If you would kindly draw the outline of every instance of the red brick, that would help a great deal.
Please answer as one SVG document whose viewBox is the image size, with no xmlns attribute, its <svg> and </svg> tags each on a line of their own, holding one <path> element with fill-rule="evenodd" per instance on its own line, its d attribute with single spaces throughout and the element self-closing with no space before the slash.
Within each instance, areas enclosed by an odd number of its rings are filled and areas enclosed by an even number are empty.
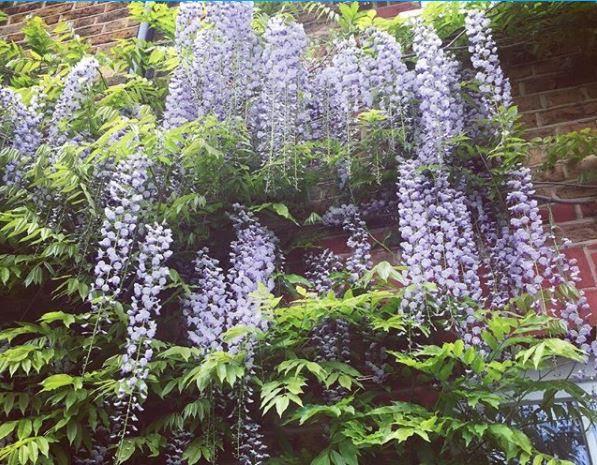
<svg viewBox="0 0 597 465">
<path fill-rule="evenodd" d="M 580 104 L 576 104 L 556 109 L 538 112 L 538 119 L 541 126 L 546 126 L 564 122 L 574 121 L 597 115 L 597 101 Z"/>
<path fill-rule="evenodd" d="M 587 204 L 581 204 L 581 211 L 583 218 L 596 217 L 597 215 L 597 202 L 593 202 L 595 203 Z"/>
<path fill-rule="evenodd" d="M 554 223 L 562 223 L 570 221 L 573 221 L 577 219 L 576 213 L 574 205 L 564 204 L 557 204 L 552 205 L 551 210 Z"/>
<path fill-rule="evenodd" d="M 548 77 L 532 78 L 521 83 L 524 85 L 525 95 L 548 91 L 553 90 L 558 88 L 558 82 L 555 75 Z"/>
<path fill-rule="evenodd" d="M 520 96 L 516 98 L 514 103 L 518 106 L 519 111 L 523 112 L 527 111 L 538 110 L 542 109 L 541 101 L 538 95 L 532 95 L 528 96 Z"/>
<path fill-rule="evenodd" d="M 73 9 L 74 3 L 67 2 L 65 3 L 49 4 L 49 5 L 36 11 L 35 10 L 35 15 L 43 17 L 47 16 L 51 16 L 55 14 L 62 14 Z"/>
<path fill-rule="evenodd" d="M 95 35 L 100 34 L 103 30 L 104 25 L 102 24 L 94 24 L 96 25 L 92 25 L 75 29 L 75 33 L 79 35 L 79 36 L 86 37 Z"/>
<path fill-rule="evenodd" d="M 559 225 L 557 232 L 563 236 L 568 238 L 574 243 L 578 243 L 597 239 L 597 222 L 593 221 L 586 221 L 588 222 L 570 223 L 566 223 Z"/>
<path fill-rule="evenodd" d="M 572 131 L 575 131 L 586 128 L 593 128 L 597 127 L 596 123 L 597 121 L 596 117 L 589 117 L 588 119 L 584 119 L 580 121 L 570 122 L 564 123 L 555 128 L 555 134 L 563 134 L 568 133 Z"/>
<path fill-rule="evenodd" d="M 577 283 L 577 287 L 581 289 L 595 287 L 595 283 L 592 271 L 586 256 L 583 248 L 577 247 L 575 248 L 567 249 L 564 254 L 570 259 L 575 259 L 580 272 L 579 276 L 581 280 Z"/>
<path fill-rule="evenodd" d="M 105 2 L 105 11 L 107 12 L 115 10 L 122 9 L 123 7 L 123 3 L 116 1 L 112 2 Z M 125 9 L 128 9 L 128 7 L 125 7 Z"/>
<path fill-rule="evenodd" d="M 126 8 L 123 8 L 107 12 L 101 15 L 101 22 L 104 23 L 112 22 L 112 21 L 128 17 L 128 8 L 124 7 Z"/>
<path fill-rule="evenodd" d="M 74 29 L 92 25 L 100 17 L 102 16 L 98 15 L 94 15 L 96 16 L 92 16 L 75 19 L 71 21 L 70 21 Z"/>
<path fill-rule="evenodd" d="M 597 82 L 595 83 L 593 83 L 586 86 L 584 88 L 589 98 L 596 99 L 597 99 Z"/>
<path fill-rule="evenodd" d="M 531 66 L 525 65 L 520 66 L 513 66 L 507 69 L 506 72 L 507 76 L 512 80 L 520 79 L 531 76 L 533 74 L 533 70 Z"/>
<path fill-rule="evenodd" d="M 35 9 L 43 7 L 43 2 L 30 2 L 32 3 L 26 2 L 28 3 L 22 3 L 2 9 L 6 14 L 11 15 L 27 11 L 35 10 Z"/>
<path fill-rule="evenodd" d="M 541 61 L 534 63 L 532 67 L 533 67 L 535 75 L 541 75 L 549 73 L 556 73 L 560 72 L 564 69 L 572 66 L 574 59 L 570 56 L 566 56 L 562 57 L 557 57 L 546 60 Z"/>
<path fill-rule="evenodd" d="M 81 17 L 89 16 L 99 14 L 104 12 L 105 8 L 105 4 L 102 3 L 98 4 L 88 4 L 90 5 L 83 4 L 76 4 L 75 9 L 64 14 L 65 19 L 75 19 Z M 86 5 L 82 7 L 81 5 Z"/>
<path fill-rule="evenodd" d="M 528 128 L 534 128 L 538 126 L 537 121 L 536 112 L 533 112 L 529 113 L 521 113 L 520 115 L 520 119 L 524 126 Z"/>
<path fill-rule="evenodd" d="M 119 30 L 124 29 L 127 27 L 128 23 L 128 19 L 126 18 L 122 18 L 120 19 L 105 23 L 104 32 L 110 32 Z"/>
<path fill-rule="evenodd" d="M 549 92 L 543 95 L 547 102 L 548 107 L 551 107 L 581 102 L 585 99 L 581 88 L 577 87 L 575 88 L 565 89 Z"/>
<path fill-rule="evenodd" d="M 420 8 L 419 4 L 412 2 L 405 2 L 376 8 L 377 16 L 384 18 L 391 18 L 397 16 L 399 13 Z"/>
<path fill-rule="evenodd" d="M 19 42 L 23 40 L 24 38 L 24 34 L 22 33 L 15 33 L 17 34 L 12 34 L 7 36 L 8 41 Z"/>
</svg>

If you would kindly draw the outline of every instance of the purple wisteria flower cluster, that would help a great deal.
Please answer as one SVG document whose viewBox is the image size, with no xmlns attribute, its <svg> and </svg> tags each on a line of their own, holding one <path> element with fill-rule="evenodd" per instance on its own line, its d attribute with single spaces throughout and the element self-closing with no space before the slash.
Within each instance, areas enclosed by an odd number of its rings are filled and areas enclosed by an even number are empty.
<svg viewBox="0 0 597 465">
<path fill-rule="evenodd" d="M 227 328 L 240 325 L 265 331 L 268 326 L 268 321 L 263 317 L 260 307 L 260 303 L 250 295 L 257 290 L 260 283 L 269 291 L 273 291 L 274 285 L 273 275 L 279 257 L 277 252 L 278 240 L 273 233 L 258 222 L 255 216 L 237 204 L 234 208 L 234 212 L 230 215 L 236 234 L 236 240 L 232 242 L 230 254 L 230 267 L 227 273 L 229 308 L 227 315 Z M 229 342 L 228 349 L 234 352 L 246 344 L 248 352 L 247 361 L 250 367 L 252 363 L 252 343 L 238 338 Z"/>
<path fill-rule="evenodd" d="M 487 115 L 495 114 L 500 106 L 511 106 L 511 90 L 509 81 L 504 75 L 497 52 L 497 47 L 493 38 L 489 20 L 484 13 L 478 10 L 470 10 L 465 19 L 465 28 L 469 43 L 468 49 L 471 55 L 472 66 L 478 71 L 475 77 L 480 84 L 479 91 L 482 97 L 483 110 Z"/>
<path fill-rule="evenodd" d="M 362 61 L 363 76 L 364 82 L 362 96 L 365 105 L 369 108 L 378 108 L 385 113 L 391 124 L 395 124 L 406 119 L 408 108 L 412 104 L 415 85 L 415 74 L 409 70 L 402 60 L 402 50 L 400 45 L 393 36 L 383 31 L 372 29 L 367 31 L 366 41 L 363 47 L 372 54 L 365 54 Z"/>
<path fill-rule="evenodd" d="M 67 141 L 63 125 L 65 120 L 71 118 L 74 113 L 79 110 L 84 102 L 89 96 L 91 88 L 100 76 L 99 63 L 94 57 L 86 57 L 74 66 L 65 79 L 64 87 L 55 108 L 49 125 L 48 142 L 50 146 L 57 147 L 63 144 Z"/>
<path fill-rule="evenodd" d="M 114 177 L 108 185 L 107 190 L 109 195 L 108 204 L 104 210 L 104 220 L 100 231 L 102 238 L 98 245 L 96 264 L 94 269 L 95 279 L 90 296 L 95 311 L 101 311 L 102 305 L 107 305 L 119 296 L 124 281 L 137 234 L 138 223 L 143 202 L 147 200 L 151 193 L 148 187 L 148 173 L 149 163 L 145 155 L 141 152 L 137 152 L 119 163 Z"/>
<path fill-rule="evenodd" d="M 43 115 L 39 104 L 35 95 L 28 106 L 24 104 L 20 95 L 9 89 L 0 87 L 0 105 L 2 109 L 0 116 L 0 127 L 9 126 L 11 135 L 7 134 L 6 139 L 12 141 L 8 146 L 17 152 L 19 158 L 9 161 L 6 166 L 3 179 L 4 185 L 21 185 L 27 170 L 34 160 L 35 152 L 41 143 L 42 137 L 40 126 Z"/>
<path fill-rule="evenodd" d="M 131 306 L 127 312 L 129 319 L 127 330 L 128 337 L 125 346 L 125 352 L 122 357 L 121 372 L 121 377 L 116 408 L 122 402 L 126 407 L 125 418 L 114 419 L 115 423 L 122 420 L 122 435 L 136 430 L 135 424 L 137 420 L 136 413 L 143 410 L 142 405 L 147 396 L 147 388 L 146 381 L 148 374 L 148 364 L 153 356 L 152 344 L 157 328 L 155 317 L 159 315 L 161 307 L 159 296 L 167 282 L 169 270 L 165 263 L 172 254 L 171 245 L 173 240 L 171 230 L 159 224 L 146 225 L 146 233 L 138 254 L 136 278 Z"/>
<path fill-rule="evenodd" d="M 260 92 L 252 110 L 254 131 L 257 142 L 257 150 L 265 164 L 280 163 L 287 164 L 289 147 L 299 141 L 304 134 L 302 130 L 307 122 L 307 110 L 305 94 L 307 87 L 307 74 L 303 57 L 307 44 L 307 38 L 302 26 L 296 23 L 289 23 L 280 18 L 274 17 L 269 20 L 264 36 L 263 67 L 265 72 Z"/>
<path fill-rule="evenodd" d="M 459 96 L 454 94 L 457 88 L 457 70 L 452 59 L 441 49 L 441 41 L 430 27 L 418 23 L 415 30 L 414 48 L 417 55 L 416 74 L 417 83 L 416 92 L 420 100 L 416 156 L 415 160 L 400 160 L 400 180 L 398 188 L 402 256 L 407 268 L 405 274 L 407 285 L 403 306 L 419 318 L 428 310 L 428 294 L 432 292 L 435 308 L 447 309 L 454 305 L 454 313 L 471 330 L 464 336 L 468 343 L 480 344 L 480 329 L 474 325 L 474 310 L 465 301 L 479 302 L 482 294 L 479 276 L 480 257 L 474 241 L 472 218 L 464 194 L 451 185 L 446 163 L 450 155 L 450 142 L 462 129 L 463 106 Z M 430 288 L 426 283 L 433 283 L 436 288 Z"/>
<path fill-rule="evenodd" d="M 229 306 L 224 271 L 220 268 L 218 260 L 210 258 L 208 248 L 203 248 L 198 252 L 195 262 L 195 270 L 196 276 L 193 283 L 197 288 L 188 298 L 183 300 L 183 312 L 186 318 L 189 340 L 196 346 L 206 352 L 213 350 L 218 351 L 223 349 L 223 343 L 221 337 L 226 328 L 226 319 Z"/>
<path fill-rule="evenodd" d="M 170 128 L 212 113 L 222 120 L 240 115 L 246 111 L 249 100 L 255 96 L 259 80 L 259 73 L 261 50 L 258 39 L 251 27 L 253 8 L 253 2 L 207 2 L 203 8 L 192 2 L 182 6 L 178 17 L 175 43 L 177 47 L 179 58 L 179 64 L 171 80 L 164 118 L 164 127 Z"/>
</svg>

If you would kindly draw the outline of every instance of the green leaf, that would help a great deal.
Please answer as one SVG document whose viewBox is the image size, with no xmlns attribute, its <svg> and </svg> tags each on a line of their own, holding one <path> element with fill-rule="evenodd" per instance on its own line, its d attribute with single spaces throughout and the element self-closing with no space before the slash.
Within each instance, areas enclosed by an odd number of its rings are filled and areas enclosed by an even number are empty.
<svg viewBox="0 0 597 465">
<path fill-rule="evenodd" d="M 65 313 L 61 311 L 56 311 L 54 312 L 50 312 L 43 315 L 41 317 L 38 321 L 46 323 L 51 323 L 57 321 L 63 322 L 64 326 L 68 327 L 75 322 L 75 318 L 73 315 Z"/>
<path fill-rule="evenodd" d="M 51 391 L 59 388 L 65 386 L 70 385 L 74 383 L 74 378 L 67 374 L 56 374 L 58 375 L 53 375 L 45 379 L 41 384 L 43 387 L 42 391 Z"/>
</svg>

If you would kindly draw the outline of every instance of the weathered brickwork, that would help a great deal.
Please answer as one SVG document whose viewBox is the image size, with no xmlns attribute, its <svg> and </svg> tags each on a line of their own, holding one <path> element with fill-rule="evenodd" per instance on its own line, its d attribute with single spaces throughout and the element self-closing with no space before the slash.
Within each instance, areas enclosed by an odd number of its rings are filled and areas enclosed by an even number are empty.
<svg viewBox="0 0 597 465">
<path fill-rule="evenodd" d="M 587 56 L 588 50 L 563 46 L 547 57 L 535 55 L 529 51 L 530 47 L 524 45 L 503 49 L 503 64 L 511 81 L 514 98 L 526 127 L 529 138 L 559 134 L 586 127 L 597 128 L 597 68 L 593 60 Z"/>
<path fill-rule="evenodd" d="M 139 24 L 129 16 L 127 2 L 4 2 L 0 2 L 0 9 L 8 14 L 8 21 L 0 25 L 0 37 L 19 42 L 24 37 L 20 31 L 25 20 L 30 16 L 41 16 L 47 24 L 52 25 L 62 21 L 70 22 L 78 36 L 85 37 L 94 46 L 98 48 L 108 48 L 120 39 L 134 37 L 137 33 Z"/>
</svg>

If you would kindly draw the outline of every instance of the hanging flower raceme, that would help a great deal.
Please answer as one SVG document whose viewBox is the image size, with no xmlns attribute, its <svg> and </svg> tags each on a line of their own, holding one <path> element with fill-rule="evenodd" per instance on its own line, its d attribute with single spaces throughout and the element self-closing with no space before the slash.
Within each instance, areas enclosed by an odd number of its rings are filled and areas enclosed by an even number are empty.
<svg viewBox="0 0 597 465">
<path fill-rule="evenodd" d="M 252 110 L 252 114 L 254 118 L 253 129 L 258 151 L 264 164 L 281 163 L 284 167 L 289 161 L 288 147 L 300 140 L 307 117 L 306 100 L 303 93 L 307 87 L 306 74 L 303 55 L 307 45 L 307 39 L 302 25 L 285 21 L 275 16 L 269 20 L 264 36 L 263 67 L 265 73 L 260 93 Z"/>
<path fill-rule="evenodd" d="M 306 278 L 313 284 L 314 288 L 318 295 L 325 295 L 332 291 L 334 285 L 333 274 L 341 271 L 342 265 L 340 258 L 329 249 L 325 249 L 321 253 L 315 254 L 311 254 L 306 257 Z"/>
<path fill-rule="evenodd" d="M 417 158 L 421 164 L 442 164 L 449 153 L 449 138 L 457 136 L 462 128 L 463 109 L 461 99 L 455 92 L 459 85 L 457 70 L 458 66 L 456 62 L 448 56 L 441 46 L 441 41 L 435 32 L 431 27 L 419 22 L 416 26 L 413 47 L 418 59 L 415 66 L 416 76 L 416 94 L 419 101 L 419 113 L 418 130 L 419 146 L 417 152 Z"/>
<path fill-rule="evenodd" d="M 271 291 L 274 287 L 273 275 L 278 257 L 277 246 L 278 240 L 272 232 L 260 224 L 252 214 L 236 203 L 234 207 L 234 213 L 230 215 L 236 234 L 236 240 L 231 244 L 230 261 L 230 268 L 227 273 L 228 295 L 227 329 L 238 325 L 263 330 L 267 329 L 268 323 L 261 313 L 260 303 L 251 296 L 261 284 Z M 239 350 L 244 342 L 242 338 L 229 342 L 229 348 L 232 352 Z M 252 342 L 248 341 L 248 348 L 247 363 L 252 366 Z"/>
<path fill-rule="evenodd" d="M 556 248 L 555 234 L 547 234 L 544 228 L 537 202 L 533 197 L 534 193 L 530 169 L 518 165 L 508 174 L 505 188 L 507 212 L 492 213 L 491 207 L 486 203 L 477 202 L 481 213 L 480 220 L 485 220 L 482 226 L 486 231 L 485 240 L 488 245 L 487 267 L 494 271 L 490 282 L 496 290 L 493 305 L 502 305 L 509 299 L 524 293 L 539 296 L 540 292 L 546 285 L 553 297 L 559 285 L 575 285 L 579 278 L 579 268 Z M 512 105 L 510 85 L 501 68 L 488 18 L 480 11 L 470 11 L 465 23 L 472 63 L 477 72 L 476 79 L 479 83 L 479 93 L 481 97 L 481 111 L 487 119 L 495 115 L 500 107 Z M 585 295 L 580 290 L 578 299 L 567 299 L 560 316 L 568 329 L 568 337 L 585 350 L 597 354 L 597 340 L 589 343 L 590 325 L 581 317 L 581 313 L 588 313 L 589 307 Z M 540 298 L 536 305 L 539 311 L 545 311 L 545 305 Z M 552 297 L 550 304 L 558 306 L 557 298 Z"/>
<path fill-rule="evenodd" d="M 64 127 L 64 122 L 73 116 L 81 107 L 84 102 L 89 96 L 91 88 L 100 76 L 99 65 L 98 61 L 92 57 L 86 57 L 74 66 L 65 79 L 64 87 L 55 108 L 49 125 L 48 142 L 50 146 L 57 147 L 65 143 L 67 140 Z"/>
<path fill-rule="evenodd" d="M 31 164 L 35 153 L 41 142 L 42 135 L 40 129 L 42 114 L 35 95 L 27 107 L 23 102 L 20 95 L 7 88 L 0 87 L 0 105 L 2 109 L 0 115 L 0 127 L 9 126 L 9 134 L 0 134 L 0 146 L 7 146 L 18 152 L 18 158 L 10 161 L 6 166 L 3 181 L 5 185 L 19 185 L 22 181 L 28 168 Z"/>
<path fill-rule="evenodd" d="M 399 200 L 400 227 L 403 240 L 401 244 L 402 256 L 407 268 L 405 277 L 408 284 L 403 301 L 404 307 L 420 318 L 428 308 L 426 282 L 433 282 L 437 287 L 434 296 L 442 310 L 448 302 L 453 305 L 461 325 L 472 328 L 470 333 L 465 336 L 468 342 L 479 343 L 479 328 L 472 327 L 474 310 L 464 301 L 479 301 L 482 293 L 478 274 L 480 260 L 474 241 L 472 220 L 464 195 L 452 186 L 444 164 L 449 154 L 450 138 L 457 135 L 462 126 L 462 106 L 458 95 L 453 95 L 456 89 L 456 68 L 440 47 L 441 42 L 433 30 L 419 23 L 415 31 L 415 50 L 418 60 L 416 65 L 417 79 L 417 94 L 420 100 L 420 109 L 418 143 L 415 160 L 401 161 L 400 171 Z M 429 168 L 430 164 L 437 167 L 432 172 Z"/>
<path fill-rule="evenodd" d="M 402 60 L 402 50 L 400 45 L 392 35 L 377 29 L 369 29 L 367 33 L 367 37 L 364 47 L 371 54 L 364 54 L 362 61 L 362 69 L 363 75 L 362 98 L 366 107 L 371 108 L 378 108 L 386 114 L 392 125 L 406 118 L 407 108 L 412 102 L 414 96 L 415 74 L 406 67 Z"/>
<path fill-rule="evenodd" d="M 193 284 L 197 287 L 183 303 L 183 310 L 187 323 L 189 340 L 206 353 L 212 350 L 222 350 L 222 342 L 221 337 L 226 329 L 226 320 L 228 306 L 226 288 L 225 275 L 217 260 L 210 257 L 208 249 L 204 248 L 198 252 L 195 262 L 195 271 L 196 275 Z"/>
<path fill-rule="evenodd" d="M 113 180 L 109 184 L 107 190 L 109 196 L 108 203 L 104 210 L 104 218 L 100 231 L 102 237 L 98 244 L 98 248 L 94 270 L 95 278 L 88 298 L 91 303 L 93 320 L 92 341 L 83 364 L 83 372 L 85 372 L 91 356 L 95 336 L 103 331 L 103 325 L 110 322 L 106 317 L 106 310 L 115 304 L 116 300 L 120 294 L 127 276 L 130 272 L 130 258 L 133 252 L 140 214 L 144 202 L 150 195 L 150 190 L 148 186 L 148 160 L 140 151 L 118 163 Z"/>
<path fill-rule="evenodd" d="M 483 109 L 485 114 L 492 115 L 496 113 L 500 106 L 508 106 L 512 104 L 510 83 L 503 73 L 497 53 L 497 47 L 493 38 L 489 20 L 484 13 L 478 10 L 470 10 L 465 19 L 465 28 L 469 43 L 468 49 L 471 54 L 471 61 L 473 66 L 477 71 L 475 78 L 480 83 L 479 92 L 482 97 Z"/>
<path fill-rule="evenodd" d="M 185 123 L 196 119 L 198 115 L 195 95 L 191 82 L 191 69 L 193 61 L 192 49 L 197 33 L 201 27 L 201 19 L 205 13 L 203 2 L 182 2 L 177 13 L 174 43 L 178 54 L 179 63 L 170 80 L 166 98 L 163 125 L 166 129 L 177 127 Z"/>
<path fill-rule="evenodd" d="M 158 224 L 146 226 L 145 238 L 141 244 L 137 261 L 136 280 L 134 284 L 134 293 L 130 308 L 127 312 L 129 319 L 127 330 L 128 337 L 125 346 L 125 352 L 122 357 L 120 388 L 119 386 L 117 408 L 121 404 L 125 405 L 124 418 L 116 418 L 112 420 L 122 425 L 120 436 L 122 438 L 131 431 L 136 431 L 136 412 L 142 411 L 142 404 L 147 396 L 147 388 L 146 381 L 148 374 L 148 364 L 154 355 L 151 347 L 156 331 L 155 317 L 160 313 L 161 305 L 159 297 L 167 282 L 169 271 L 165 263 L 172 253 L 170 249 L 172 241 L 172 233 L 170 229 Z"/>
<path fill-rule="evenodd" d="M 196 34 L 201 27 L 201 20 L 205 15 L 205 7 L 203 2 L 191 2 L 182 2 L 177 10 L 174 44 L 179 54 L 183 54 L 185 50 L 190 49 L 195 39 Z"/>
<path fill-rule="evenodd" d="M 108 205 L 104 208 L 104 220 L 100 231 L 102 238 L 98 245 L 96 264 L 94 270 L 95 278 L 91 294 L 92 304 L 96 310 L 119 296 L 129 263 L 129 259 L 137 233 L 138 218 L 144 201 L 151 195 L 148 184 L 148 160 L 140 151 L 119 163 L 114 175 L 114 179 L 110 181 L 107 191 L 109 195 Z"/>
<path fill-rule="evenodd" d="M 174 73 L 170 83 L 169 96 L 167 97 L 164 124 L 166 128 L 174 127 L 202 116 L 212 114 L 223 120 L 227 118 L 244 114 L 250 99 L 254 96 L 260 75 L 259 68 L 260 47 L 256 36 L 251 27 L 253 8 L 252 2 L 206 2 L 205 14 L 193 6 L 188 6 L 178 14 L 184 14 L 176 33 L 181 38 L 176 40 L 180 63 Z"/>
</svg>

